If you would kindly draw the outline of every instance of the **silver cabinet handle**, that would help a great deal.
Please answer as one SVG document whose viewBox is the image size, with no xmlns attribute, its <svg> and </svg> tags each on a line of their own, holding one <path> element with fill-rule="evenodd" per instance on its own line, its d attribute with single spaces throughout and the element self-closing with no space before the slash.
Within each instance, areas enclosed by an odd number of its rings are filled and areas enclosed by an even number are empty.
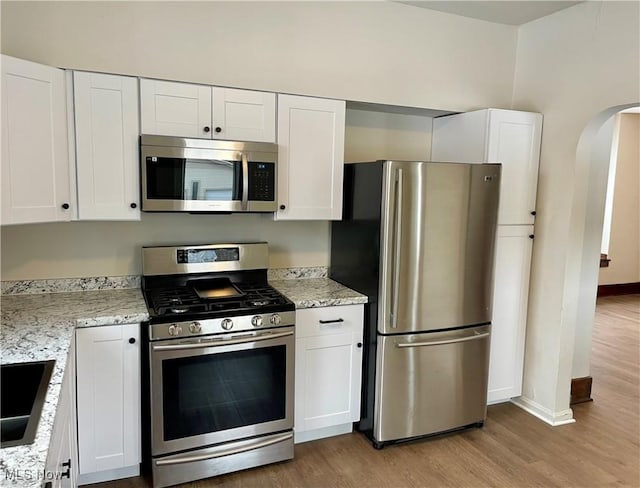
<svg viewBox="0 0 640 488">
<path fill-rule="evenodd" d="M 481 339 L 489 336 L 491 334 L 488 332 L 483 333 L 456 339 L 439 341 L 420 342 L 410 343 L 396 343 L 396 347 L 403 348 L 419 347 L 430 346 L 435 346 L 439 345 L 459 343 L 464 342 Z"/>
<path fill-rule="evenodd" d="M 344 319 L 340 318 L 332 320 L 319 320 L 319 323 L 325 325 L 325 324 L 340 323 L 344 322 Z"/>
<path fill-rule="evenodd" d="M 274 333 L 266 333 L 244 337 L 236 339 L 223 339 L 203 341 L 202 342 L 160 345 L 152 345 L 152 351 L 170 351 L 196 349 L 202 349 L 210 347 L 218 347 L 230 345 L 254 342 L 258 341 L 269 340 L 289 336 L 294 334 L 293 330 L 288 332 Z"/>
<path fill-rule="evenodd" d="M 155 461 L 156 466 L 161 466 L 181 464 L 200 461 L 222 457 L 241 453 L 265 447 L 291 439 L 294 435 L 291 433 L 287 433 L 282 435 L 265 440 L 252 443 L 242 447 L 236 448 L 221 449 L 209 453 L 197 455 L 183 455 L 185 456 L 169 459 L 160 459 Z"/>
<path fill-rule="evenodd" d="M 247 210 L 248 208 L 249 177 L 248 162 L 247 156 L 244 152 L 241 156 L 242 162 L 243 184 L 242 191 L 242 199 L 241 203 L 242 207 L 242 210 Z"/>
<path fill-rule="evenodd" d="M 390 315 L 392 328 L 397 328 L 397 315 L 398 305 L 400 265 L 402 226 L 403 175 L 403 171 L 401 167 L 397 171 L 396 183 L 397 187 L 395 197 L 395 221 L 394 230 L 395 234 L 394 243 L 394 266 L 392 276 L 393 278 L 392 289 L 391 310 Z"/>
</svg>

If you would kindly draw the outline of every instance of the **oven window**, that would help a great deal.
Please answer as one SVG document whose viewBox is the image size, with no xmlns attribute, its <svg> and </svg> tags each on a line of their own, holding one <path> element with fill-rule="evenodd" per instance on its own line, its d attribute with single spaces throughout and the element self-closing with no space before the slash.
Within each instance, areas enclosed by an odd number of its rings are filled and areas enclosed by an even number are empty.
<svg viewBox="0 0 640 488">
<path fill-rule="evenodd" d="M 241 163 L 237 161 L 191 159 L 161 157 L 155 158 L 146 157 L 147 199 L 190 200 L 205 200 L 228 201 L 241 200 Z"/>
<path fill-rule="evenodd" d="M 166 441 L 278 420 L 285 419 L 286 385 L 286 345 L 166 360 L 162 360 L 164 437 Z"/>
</svg>

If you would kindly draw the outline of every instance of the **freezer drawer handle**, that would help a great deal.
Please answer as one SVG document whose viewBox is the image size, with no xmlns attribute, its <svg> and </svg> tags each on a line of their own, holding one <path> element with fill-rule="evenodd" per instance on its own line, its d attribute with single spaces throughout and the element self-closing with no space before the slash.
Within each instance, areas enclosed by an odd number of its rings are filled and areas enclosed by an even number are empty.
<svg viewBox="0 0 640 488">
<path fill-rule="evenodd" d="M 344 319 L 340 318 L 332 320 L 319 320 L 319 323 L 325 325 L 325 324 L 340 323 L 344 322 Z"/>
<path fill-rule="evenodd" d="M 289 440 L 293 437 L 293 433 L 288 433 L 265 440 L 249 444 L 239 448 L 235 448 L 221 449 L 216 452 L 198 455 L 186 455 L 182 457 L 169 459 L 160 459 L 155 461 L 156 466 L 181 464 L 217 458 L 241 453 L 258 449 L 282 442 Z"/>
<path fill-rule="evenodd" d="M 420 347 L 425 346 L 433 346 L 449 344 L 465 342 L 484 338 L 489 336 L 491 334 L 488 332 L 483 333 L 456 339 L 440 341 L 421 342 L 409 343 L 396 343 L 396 346 L 400 348 Z"/>
</svg>

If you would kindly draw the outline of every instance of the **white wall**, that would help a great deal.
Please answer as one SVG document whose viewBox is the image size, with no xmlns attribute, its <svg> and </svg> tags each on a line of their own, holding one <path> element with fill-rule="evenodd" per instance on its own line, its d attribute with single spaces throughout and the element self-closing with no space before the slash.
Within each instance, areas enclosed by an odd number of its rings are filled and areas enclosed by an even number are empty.
<svg viewBox="0 0 640 488">
<path fill-rule="evenodd" d="M 345 142 L 345 161 L 354 162 L 373 161 L 381 159 L 414 160 L 428 160 L 431 152 L 431 145 L 433 121 L 432 117 L 374 112 L 361 110 L 347 110 L 346 119 Z"/>
<path fill-rule="evenodd" d="M 544 119 L 537 205 L 536 239 L 533 256 L 523 392 L 523 403 L 551 422 L 560 422 L 571 418 L 569 396 L 575 335 L 585 329 L 590 338 L 590 324 L 577 324 L 577 310 L 595 300 L 596 278 L 590 278 L 583 268 L 583 247 L 594 240 L 599 247 L 602 219 L 595 236 L 587 211 L 589 199 L 605 196 L 588 194 L 590 168 L 592 164 L 590 146 L 600 127 L 618 108 L 606 111 L 612 107 L 637 104 L 640 97 L 640 3 L 606 1 L 583 3 L 522 26 L 519 31 L 513 106 L 543 113 Z M 598 123 L 585 130 L 594 118 Z"/>
<path fill-rule="evenodd" d="M 391 2 L 187 2 L 2 2 L 2 53 L 63 67 L 129 74 L 387 104 L 451 110 L 489 106 L 508 107 L 511 100 L 515 54 L 516 29 L 512 26 L 495 24 Z"/>
<path fill-rule="evenodd" d="M 1 53 L 61 67 L 121 73 L 381 103 L 449 110 L 460 110 L 488 106 L 509 107 L 515 63 L 515 28 L 387 2 L 2 2 L 1 6 Z M 265 217 L 246 215 L 223 216 L 159 215 L 143 214 L 142 223 L 77 223 L 2 227 L 0 276 L 5 280 L 140 274 L 139 249 L 141 245 L 260 239 L 270 241 L 272 267 L 327 265 L 329 258 L 329 224 L 325 222 L 273 222 Z M 426 159 L 430 153 L 431 117 L 347 110 L 346 160 L 399 159 Z"/>
<path fill-rule="evenodd" d="M 70 277 L 117 276 L 141 274 L 141 245 L 197 244 L 228 242 L 267 241 L 270 245 L 270 267 L 309 266 L 328 265 L 329 233 L 329 222 L 275 222 L 262 215 L 225 215 L 157 214 L 143 213 L 142 222 L 79 222 L 19 225 L 2 228 L 2 280 L 16 280 Z"/>
<path fill-rule="evenodd" d="M 613 200 L 613 209 L 611 225 L 611 235 L 609 245 L 609 256 L 612 261 L 609 267 L 600 269 L 600 275 L 599 284 L 619 284 L 640 282 L 640 113 L 619 114 L 620 120 L 619 135 L 617 157 L 617 167 Z"/>
<path fill-rule="evenodd" d="M 608 254 L 609 250 L 611 223 L 613 204 L 613 199 L 615 187 L 615 180 L 618 148 L 619 142 L 620 113 L 614 116 L 612 143 L 610 149 L 610 162 L 608 170 L 606 195 L 605 198 L 605 209 L 601 245 L 601 254 Z"/>
</svg>

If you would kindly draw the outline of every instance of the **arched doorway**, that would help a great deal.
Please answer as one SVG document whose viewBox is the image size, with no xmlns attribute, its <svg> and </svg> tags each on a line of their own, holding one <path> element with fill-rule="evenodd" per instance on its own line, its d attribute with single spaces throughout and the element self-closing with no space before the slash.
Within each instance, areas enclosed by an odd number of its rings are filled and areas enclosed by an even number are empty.
<svg viewBox="0 0 640 488">
<path fill-rule="evenodd" d="M 571 248 L 580 251 L 573 254 L 567 262 L 567 273 L 572 279 L 567 280 L 565 286 L 564 301 L 566 313 L 570 314 L 576 325 L 575 332 L 572 371 L 572 378 L 588 377 L 590 373 L 590 359 L 598 282 L 600 249 L 601 245 L 611 148 L 613 136 L 613 124 L 615 116 L 620 112 L 629 108 L 640 106 L 640 101 L 608 108 L 596 115 L 582 132 L 577 148 L 576 161 L 576 189 L 573 200 L 570 234 Z"/>
</svg>

